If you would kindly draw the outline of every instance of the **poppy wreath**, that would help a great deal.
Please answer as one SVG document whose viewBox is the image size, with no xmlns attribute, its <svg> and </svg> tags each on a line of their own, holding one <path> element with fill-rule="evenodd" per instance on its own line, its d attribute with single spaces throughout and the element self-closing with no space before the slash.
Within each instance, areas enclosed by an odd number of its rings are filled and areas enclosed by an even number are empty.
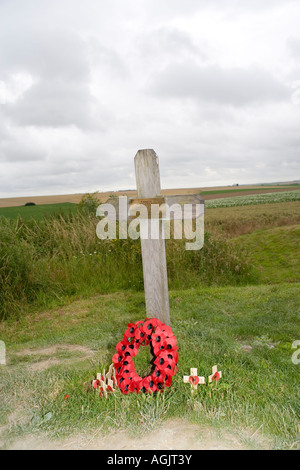
<svg viewBox="0 0 300 470">
<path fill-rule="evenodd" d="M 128 324 L 123 339 L 116 346 L 117 353 L 112 358 L 114 365 L 116 376 L 117 384 L 122 393 L 126 394 L 130 393 L 141 393 L 161 391 L 172 384 L 172 378 L 176 373 L 177 369 L 178 355 L 176 342 L 176 338 L 173 334 L 171 327 L 166 325 L 156 318 L 149 319 L 147 318 L 143 321 Z M 155 368 L 152 374 L 144 378 L 140 377 L 136 372 L 133 358 L 137 355 L 140 346 L 146 346 L 150 344 L 154 358 L 153 364 Z"/>
</svg>

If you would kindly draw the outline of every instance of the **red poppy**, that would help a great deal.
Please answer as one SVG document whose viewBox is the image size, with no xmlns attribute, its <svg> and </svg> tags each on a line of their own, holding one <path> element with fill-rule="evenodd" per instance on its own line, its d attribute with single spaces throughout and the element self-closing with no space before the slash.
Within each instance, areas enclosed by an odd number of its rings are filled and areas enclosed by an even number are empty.
<svg viewBox="0 0 300 470">
<path fill-rule="evenodd" d="M 176 364 L 173 352 L 173 350 L 171 355 L 170 352 L 166 351 L 162 351 L 155 360 L 154 363 L 160 370 L 165 370 L 165 372 L 169 374 L 174 375 L 175 367 Z"/>
<path fill-rule="evenodd" d="M 135 337 L 135 342 L 141 344 L 145 341 L 146 337 L 146 335 L 143 329 L 143 328 L 140 327 L 136 329 L 134 339 Z"/>
<path fill-rule="evenodd" d="M 155 333 L 152 334 L 152 339 L 151 339 L 153 347 L 154 347 L 154 344 L 157 347 L 163 344 L 163 343 L 167 338 L 165 334 L 160 328 L 156 328 Z"/>
<path fill-rule="evenodd" d="M 140 344 L 132 343 L 134 344 L 129 344 L 124 351 L 123 354 L 124 357 L 129 357 L 129 356 L 133 357 L 138 353 L 139 345 Z"/>
<path fill-rule="evenodd" d="M 161 357 L 165 359 L 167 361 L 168 359 L 169 363 L 177 364 L 178 360 L 178 352 L 174 350 L 165 350 L 161 351 L 158 357 L 161 358 Z"/>
<path fill-rule="evenodd" d="M 126 331 L 125 332 L 124 337 L 130 338 L 134 337 L 136 326 L 136 324 L 132 323 L 130 323 L 126 326 L 128 327 Z"/>
<path fill-rule="evenodd" d="M 130 385 L 129 387 L 130 391 L 134 393 L 138 393 L 142 387 L 142 380 L 136 373 L 136 377 L 132 377 L 134 378 L 130 381 Z"/>
<path fill-rule="evenodd" d="M 197 385 L 199 382 L 199 377 L 197 376 L 190 376 L 189 378 L 189 382 L 193 385 Z"/>
<path fill-rule="evenodd" d="M 172 330 L 170 326 L 164 325 L 165 326 L 161 327 L 161 329 L 164 333 L 166 337 L 172 337 L 173 335 L 173 334 Z"/>
<path fill-rule="evenodd" d="M 119 362 L 120 364 L 123 358 L 123 356 L 118 353 L 115 353 L 113 357 L 112 356 L 112 360 L 114 364 L 114 365 L 116 369 L 116 366 Z"/>
<path fill-rule="evenodd" d="M 120 360 L 120 356 L 116 355 L 114 355 L 113 360 L 115 371 L 116 376 L 117 380 L 118 378 L 122 372 L 122 370 L 126 370 L 124 368 L 132 367 L 132 365 L 131 365 L 133 362 L 131 356 L 125 357 L 121 356 L 121 362 L 116 362 L 119 358 Z"/>
<path fill-rule="evenodd" d="M 175 336 L 171 336 L 173 337 L 168 337 L 166 340 L 166 350 L 176 350 L 179 348 L 176 345 L 177 341 Z"/>
<path fill-rule="evenodd" d="M 172 375 L 167 375 L 165 381 L 165 385 L 166 387 L 170 387 L 172 383 Z"/>
<path fill-rule="evenodd" d="M 96 390 L 99 386 L 100 384 L 100 382 L 98 379 L 93 382 L 93 386 Z"/>
<path fill-rule="evenodd" d="M 156 342 L 153 342 L 152 345 L 154 355 L 157 356 L 161 354 L 165 349 L 164 343 L 166 342 L 161 343 L 157 344 Z"/>
<path fill-rule="evenodd" d="M 113 357 L 113 361 L 116 373 L 117 384 L 122 393 L 135 392 L 162 391 L 166 386 L 170 386 L 172 382 L 172 377 L 176 372 L 176 365 L 178 358 L 176 339 L 173 334 L 171 328 L 164 324 L 158 319 L 147 319 L 143 322 L 130 323 L 124 335 L 124 339 L 117 344 L 117 353 Z M 149 344 L 151 343 L 154 354 L 157 356 L 154 362 L 156 366 L 155 370 L 150 376 L 143 378 L 139 377 L 135 370 L 135 366 L 133 358 L 139 351 L 139 347 Z"/>
<path fill-rule="evenodd" d="M 158 355 L 160 351 L 173 351 L 178 350 L 178 346 L 177 348 L 176 343 L 177 341 L 175 336 L 171 336 L 173 337 L 166 338 L 162 343 L 157 344 L 157 345 L 152 343 L 153 348 L 155 356 L 156 355 Z"/>
<path fill-rule="evenodd" d="M 165 370 L 162 370 L 157 367 L 156 367 L 152 375 L 153 379 L 155 383 L 162 382 L 164 382 L 166 378 L 167 374 Z"/>
<path fill-rule="evenodd" d="M 151 376 L 145 377 L 142 381 L 142 385 L 141 389 L 143 386 L 146 390 L 147 391 L 152 390 L 150 391 L 155 392 L 157 389 L 157 387 L 153 377 L 152 378 L 153 373 Z"/>
<path fill-rule="evenodd" d="M 119 385 L 119 387 L 122 392 L 122 393 L 126 394 L 130 392 L 130 386 L 131 382 L 130 379 L 124 379 Z"/>
<path fill-rule="evenodd" d="M 68 394 L 67 393 L 64 397 L 64 399 L 66 399 L 70 398 L 70 395 Z"/>
<path fill-rule="evenodd" d="M 163 392 L 164 386 L 165 385 L 163 381 L 157 381 L 156 384 L 157 388 L 157 392 Z"/>
<path fill-rule="evenodd" d="M 221 377 L 219 373 L 219 372 L 214 372 L 216 373 L 212 376 L 212 380 L 216 381 L 217 383 L 218 379 L 219 381 Z"/>
<path fill-rule="evenodd" d="M 129 357 L 124 357 L 124 356 L 117 353 L 117 354 L 114 355 L 112 359 L 113 361 L 114 367 L 116 371 L 121 367 L 123 366 L 123 361 L 124 363 L 127 359 L 127 362 L 131 361 L 132 359 L 130 355 L 127 356 Z"/>
<path fill-rule="evenodd" d="M 127 377 L 131 376 L 135 373 L 135 366 L 133 361 L 129 362 L 128 363 L 128 364 L 122 366 L 120 371 L 118 375 L 118 377 Z"/>
<path fill-rule="evenodd" d="M 123 339 L 123 340 L 119 342 L 116 346 L 116 349 L 118 353 L 122 354 L 123 352 L 126 348 L 126 347 L 130 345 L 130 343 L 127 339 Z"/>
<path fill-rule="evenodd" d="M 143 329 L 146 334 L 147 335 L 151 334 L 153 329 L 154 328 L 161 325 L 161 322 L 157 319 L 153 318 L 144 322 L 143 327 Z"/>
</svg>

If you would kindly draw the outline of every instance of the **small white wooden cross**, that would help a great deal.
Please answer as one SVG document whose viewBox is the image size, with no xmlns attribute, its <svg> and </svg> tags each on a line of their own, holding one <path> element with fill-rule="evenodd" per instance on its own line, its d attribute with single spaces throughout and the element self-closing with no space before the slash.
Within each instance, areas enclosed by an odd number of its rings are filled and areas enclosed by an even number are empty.
<svg viewBox="0 0 300 470">
<path fill-rule="evenodd" d="M 197 386 L 201 384 L 205 384 L 205 377 L 201 377 L 197 375 L 197 368 L 191 368 L 190 371 L 190 376 L 184 376 L 183 379 L 184 383 L 190 383 L 191 385 L 191 393 L 193 394 L 196 389 L 197 391 Z"/>
<path fill-rule="evenodd" d="M 217 382 L 221 377 L 222 379 L 222 372 L 217 370 L 217 365 L 214 365 L 212 368 L 212 375 L 209 376 L 208 381 L 210 383 L 212 383 L 212 381 L 216 381 Z"/>
<path fill-rule="evenodd" d="M 97 379 L 93 381 L 93 387 L 97 389 L 99 386 L 100 392 L 100 396 L 107 398 L 108 391 L 109 392 L 113 392 L 114 390 L 114 386 L 116 386 L 116 381 L 115 370 L 113 364 L 110 365 L 109 370 L 106 375 L 105 373 L 105 369 L 104 368 L 102 375 L 101 373 L 97 373 Z"/>
</svg>

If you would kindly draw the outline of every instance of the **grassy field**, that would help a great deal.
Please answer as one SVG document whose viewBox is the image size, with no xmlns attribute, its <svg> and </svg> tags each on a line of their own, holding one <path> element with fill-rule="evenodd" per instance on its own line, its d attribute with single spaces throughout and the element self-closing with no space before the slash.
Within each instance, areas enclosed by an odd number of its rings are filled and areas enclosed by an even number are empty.
<svg viewBox="0 0 300 470">
<path fill-rule="evenodd" d="M 108 400 L 101 400 L 90 387 L 96 373 L 109 366 L 117 343 L 123 336 L 127 323 L 145 318 L 140 244 L 129 240 L 101 242 L 95 237 L 96 219 L 82 214 L 39 220 L 18 221 L 2 218 L 0 226 L 0 284 L 1 308 L 0 339 L 6 343 L 8 364 L 0 367 L 0 441 L 5 449 L 16 439 L 32 435 L 59 439 L 79 433 L 88 435 L 124 429 L 137 439 L 155 429 L 169 418 L 186 419 L 201 426 L 211 426 L 219 431 L 231 429 L 240 436 L 248 448 L 263 448 L 295 449 L 299 447 L 299 365 L 292 363 L 293 342 L 300 339 L 299 321 L 300 301 L 300 200 L 207 209 L 205 216 L 206 236 L 204 248 L 199 252 L 186 252 L 182 244 L 171 240 L 167 242 L 167 252 L 172 328 L 178 340 L 180 359 L 172 387 L 159 396 L 123 395 L 117 390 Z M 191 398 L 189 386 L 182 382 L 182 376 L 188 374 L 190 367 L 197 367 L 200 375 L 208 376 L 215 362 L 223 373 L 223 379 L 217 384 L 199 387 L 197 394 Z M 147 369 L 147 355 L 138 354 L 137 368 Z"/>
<path fill-rule="evenodd" d="M 25 317 L 19 322 L 0 326 L 0 333 L 7 345 L 9 356 L 9 370 L 0 370 L 1 378 L 0 425 L 5 426 L 5 442 L 29 434 L 42 432 L 52 438 L 86 432 L 91 436 L 100 426 L 102 433 L 121 428 L 137 438 L 149 431 L 153 431 L 167 418 L 186 418 L 202 426 L 209 425 L 227 429 L 233 428 L 242 435 L 248 436 L 247 446 L 260 448 L 262 436 L 268 440 L 270 448 L 297 448 L 299 401 L 299 366 L 292 363 L 292 345 L 298 329 L 300 284 L 283 284 L 278 287 L 268 286 L 205 288 L 171 292 L 170 299 L 173 330 L 178 339 L 180 359 L 172 387 L 161 396 L 123 395 L 118 391 L 107 400 L 102 400 L 90 387 L 90 380 L 104 367 L 108 368 L 117 342 L 122 338 L 126 324 L 146 317 L 143 293 L 117 293 L 76 302 L 64 308 Z M 196 395 L 191 398 L 190 387 L 182 382 L 182 376 L 188 374 L 191 366 L 198 366 L 198 373 L 207 377 L 216 361 L 224 377 L 217 385 L 200 386 Z M 61 346 L 58 350 L 50 349 L 55 345 Z"/>
<path fill-rule="evenodd" d="M 230 239 L 245 234 L 249 234 L 256 230 L 274 228 L 280 226 L 288 226 L 300 223 L 300 201 L 295 201 L 291 202 L 281 202 L 255 205 L 239 206 L 208 208 L 205 213 L 205 229 L 211 233 L 223 235 Z"/>
<path fill-rule="evenodd" d="M 245 193 L 247 192 L 252 193 L 263 193 L 267 191 L 283 191 L 289 189 L 300 189 L 300 184 L 296 182 L 294 183 L 282 183 L 266 185 L 243 185 L 237 188 L 228 186 L 220 187 L 205 187 L 165 189 L 162 189 L 162 195 L 203 194 L 205 199 L 214 198 L 214 194 L 221 197 L 234 196 L 240 192 Z M 82 193 L 77 193 L 73 194 L 40 196 L 16 197 L 0 198 L 0 208 L 23 206 L 28 202 L 32 201 L 37 205 L 47 205 L 67 203 L 79 204 L 84 194 Z M 97 197 L 100 203 L 105 202 L 111 195 L 120 196 L 137 197 L 137 192 L 134 190 L 120 190 L 118 191 L 112 191 L 98 192 Z"/>
<path fill-rule="evenodd" d="M 260 270 L 261 274 L 260 278 L 261 282 L 268 283 L 295 282 L 300 282 L 300 272 L 299 268 L 300 258 L 300 225 L 292 225 L 262 230 L 258 230 L 248 235 L 244 235 L 234 240 L 238 245 L 242 244 L 248 253 L 248 261 L 256 266 Z"/>
<path fill-rule="evenodd" d="M 57 204 L 43 204 L 32 206 L 3 207 L 0 208 L 0 217 L 2 216 L 11 219 L 16 219 L 18 216 L 25 220 L 35 219 L 36 220 L 40 220 L 46 217 L 57 215 L 67 215 L 73 213 L 76 209 L 77 205 L 72 203 L 61 203 Z"/>
</svg>

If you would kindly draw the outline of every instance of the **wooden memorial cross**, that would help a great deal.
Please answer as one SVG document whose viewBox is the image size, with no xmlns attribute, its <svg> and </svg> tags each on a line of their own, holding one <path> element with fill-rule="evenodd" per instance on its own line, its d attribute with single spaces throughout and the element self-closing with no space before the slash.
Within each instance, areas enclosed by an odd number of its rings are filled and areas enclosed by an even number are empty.
<svg viewBox="0 0 300 470">
<path fill-rule="evenodd" d="M 196 389 L 197 391 L 197 386 L 201 384 L 205 384 L 205 377 L 201 377 L 197 375 L 197 368 L 191 368 L 190 371 L 190 376 L 184 376 L 183 379 L 184 383 L 190 383 L 191 385 L 191 393 L 193 394 Z"/>
<path fill-rule="evenodd" d="M 100 390 L 100 396 L 103 397 L 107 398 L 107 394 L 110 392 L 113 392 L 117 382 L 116 379 L 115 370 L 113 364 L 111 364 L 109 368 L 109 370 L 105 375 L 105 368 L 102 373 L 97 373 L 97 377 L 95 381 L 94 379 L 92 382 L 93 387 Z"/>
<path fill-rule="evenodd" d="M 140 206 L 144 206 L 148 209 L 155 206 L 160 209 L 155 217 L 151 211 L 151 219 L 149 213 L 147 220 L 141 220 L 140 231 L 141 234 L 148 231 L 148 237 L 141 236 L 141 241 L 143 272 L 146 307 L 146 313 L 149 318 L 157 318 L 167 325 L 170 325 L 169 301 L 165 245 L 163 220 L 177 219 L 198 219 L 204 212 L 204 202 L 203 198 L 196 194 L 168 196 L 162 197 L 161 192 L 159 165 L 158 158 L 154 150 L 150 149 L 138 151 L 135 157 L 135 169 L 137 189 L 137 199 L 129 198 L 128 203 L 127 214 L 131 220 L 135 218 Z M 105 204 L 112 204 L 116 210 L 116 218 L 121 221 L 122 220 L 119 216 L 119 205 L 118 198 L 110 198 Z M 162 214 L 161 207 L 172 207 L 174 204 L 180 210 L 174 210 L 171 217 L 170 212 Z M 200 249 L 203 244 L 203 238 L 200 246 L 195 249 Z"/>
<path fill-rule="evenodd" d="M 222 372 L 220 371 L 218 371 L 217 365 L 214 365 L 212 368 L 212 375 L 209 376 L 208 381 L 210 383 L 212 383 L 212 381 L 216 381 L 216 382 L 222 378 Z"/>
</svg>

